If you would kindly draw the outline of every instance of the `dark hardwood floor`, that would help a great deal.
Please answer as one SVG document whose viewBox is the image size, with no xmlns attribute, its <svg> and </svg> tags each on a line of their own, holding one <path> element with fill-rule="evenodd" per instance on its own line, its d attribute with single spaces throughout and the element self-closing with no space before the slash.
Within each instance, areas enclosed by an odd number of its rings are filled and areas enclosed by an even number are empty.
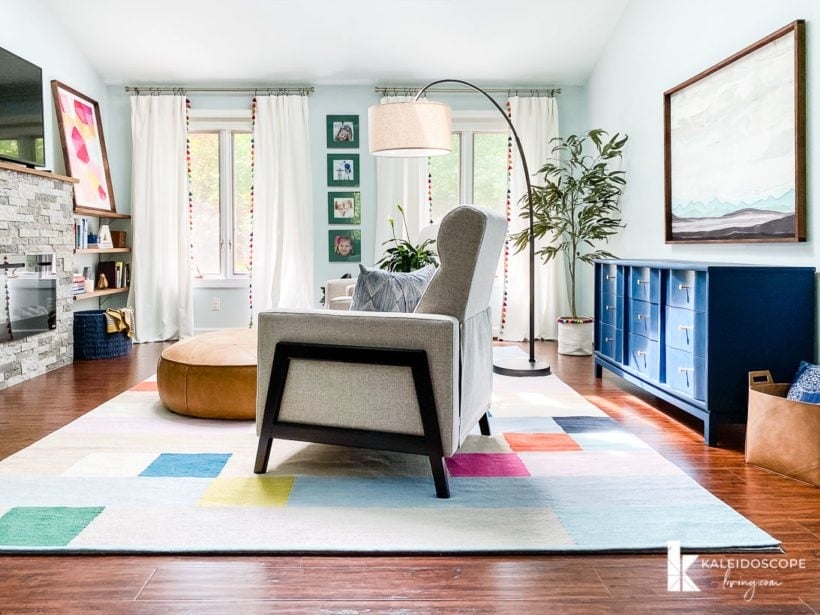
<svg viewBox="0 0 820 615">
<path fill-rule="evenodd" d="M 710 491 L 783 542 L 784 554 L 715 556 L 719 559 L 736 558 L 762 567 L 776 559 L 797 559 L 797 568 L 734 570 L 727 580 L 724 569 L 693 567 L 688 571 L 702 591 L 695 593 L 668 593 L 666 587 L 667 563 L 665 553 L 652 555 L 352 557 L 277 556 L 0 556 L 0 614 L 50 612 L 59 613 L 394 613 L 690 613 L 816 613 L 820 611 L 820 490 L 743 463 L 743 428 L 723 430 L 720 449 L 704 447 L 700 422 L 608 374 L 601 381 L 593 378 L 591 358 L 556 356 L 553 343 L 540 343 L 537 350 L 562 379 L 688 473 Z M 128 358 L 80 362 L 0 392 L 0 458 L 5 458 L 152 374 L 164 344 L 137 345 Z"/>
</svg>

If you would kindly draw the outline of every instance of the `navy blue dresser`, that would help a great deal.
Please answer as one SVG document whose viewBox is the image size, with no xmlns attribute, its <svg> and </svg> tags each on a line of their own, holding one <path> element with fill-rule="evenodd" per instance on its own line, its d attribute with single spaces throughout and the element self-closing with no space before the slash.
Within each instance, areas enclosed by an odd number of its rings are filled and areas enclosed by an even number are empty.
<svg viewBox="0 0 820 615">
<path fill-rule="evenodd" d="M 790 382 L 801 360 L 815 361 L 815 269 L 810 267 L 775 267 L 675 261 L 601 260 L 595 263 L 595 375 L 601 377 L 603 367 L 704 421 L 704 439 L 708 445 L 717 445 L 714 427 L 719 423 L 745 422 L 748 396 L 748 371 L 770 370 L 776 382 Z"/>
</svg>

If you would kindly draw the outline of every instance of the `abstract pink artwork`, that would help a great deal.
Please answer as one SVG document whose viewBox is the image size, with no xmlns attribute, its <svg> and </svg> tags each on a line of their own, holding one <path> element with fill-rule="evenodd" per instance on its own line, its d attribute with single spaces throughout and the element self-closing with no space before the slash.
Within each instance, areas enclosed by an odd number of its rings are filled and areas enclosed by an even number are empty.
<svg viewBox="0 0 820 615">
<path fill-rule="evenodd" d="M 89 208 L 114 212 L 115 208 L 105 145 L 100 117 L 99 106 L 95 101 L 65 85 L 57 81 L 52 81 L 52 90 L 57 110 L 57 116 L 67 174 L 80 181 L 74 188 L 75 208 Z"/>
</svg>

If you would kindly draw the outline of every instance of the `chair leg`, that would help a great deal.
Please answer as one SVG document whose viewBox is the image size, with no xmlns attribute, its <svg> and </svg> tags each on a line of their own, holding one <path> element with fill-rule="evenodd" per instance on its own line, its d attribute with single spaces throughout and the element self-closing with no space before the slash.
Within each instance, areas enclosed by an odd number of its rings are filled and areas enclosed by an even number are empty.
<svg viewBox="0 0 820 615">
<path fill-rule="evenodd" d="M 480 433 L 484 436 L 491 436 L 491 431 L 488 418 L 488 413 L 485 413 L 479 421 Z"/>
<path fill-rule="evenodd" d="M 429 457 L 435 486 L 437 498 L 446 499 L 450 497 L 450 493 L 446 470 L 443 459 L 442 457 L 436 457 L 432 455 Z"/>
<path fill-rule="evenodd" d="M 273 437 L 267 437 L 263 434 L 259 439 L 256 459 L 254 471 L 257 474 L 262 474 L 267 471 L 272 445 Z"/>
</svg>

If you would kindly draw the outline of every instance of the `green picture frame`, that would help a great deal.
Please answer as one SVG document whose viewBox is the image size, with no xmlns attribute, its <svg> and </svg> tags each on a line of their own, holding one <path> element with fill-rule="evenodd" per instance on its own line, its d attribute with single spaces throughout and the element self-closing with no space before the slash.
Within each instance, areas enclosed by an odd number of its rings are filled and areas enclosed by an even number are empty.
<svg viewBox="0 0 820 615">
<path fill-rule="evenodd" d="M 358 149 L 360 144 L 359 133 L 359 115 L 326 115 L 326 124 L 327 147 L 331 148 Z"/>
<path fill-rule="evenodd" d="M 327 154 L 327 185 L 333 187 L 359 187 L 359 154 L 346 154 Z"/>
<path fill-rule="evenodd" d="M 361 262 L 361 233 L 360 229 L 332 229 L 328 231 L 328 253 L 330 262 L 352 262 L 357 263 Z"/>
<path fill-rule="evenodd" d="M 353 192 L 328 192 L 328 224 L 343 224 L 347 225 L 356 224 L 361 224 L 361 196 L 359 191 Z"/>
</svg>

